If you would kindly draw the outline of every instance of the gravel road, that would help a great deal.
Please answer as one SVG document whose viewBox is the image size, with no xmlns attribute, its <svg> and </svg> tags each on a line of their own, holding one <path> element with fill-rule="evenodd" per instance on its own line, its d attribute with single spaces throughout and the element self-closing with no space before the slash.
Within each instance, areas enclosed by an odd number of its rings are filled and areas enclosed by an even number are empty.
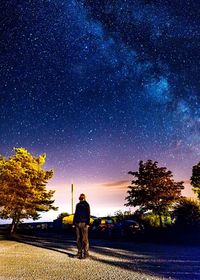
<svg viewBox="0 0 200 280">
<path fill-rule="evenodd" d="M 76 250 L 75 240 L 59 236 L 53 238 L 24 236 L 13 240 L 0 240 L 0 280 L 23 280 L 58 280 L 91 280 L 113 280 L 156 279 L 188 279 L 186 280 L 200 279 L 200 247 L 188 246 L 163 245 L 144 243 L 135 244 L 128 242 L 112 242 L 97 240 L 91 240 L 90 258 L 85 260 L 80 260 L 75 258 Z"/>
</svg>

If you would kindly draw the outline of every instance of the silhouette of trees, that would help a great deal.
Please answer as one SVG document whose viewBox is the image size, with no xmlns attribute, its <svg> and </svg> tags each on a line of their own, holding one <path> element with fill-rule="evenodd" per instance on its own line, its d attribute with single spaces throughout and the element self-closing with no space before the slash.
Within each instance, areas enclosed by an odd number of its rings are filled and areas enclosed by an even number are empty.
<svg viewBox="0 0 200 280">
<path fill-rule="evenodd" d="M 15 232 L 19 222 L 23 219 L 33 218 L 35 220 L 40 218 L 39 212 L 46 212 L 50 210 L 57 210 L 57 208 L 53 206 L 54 201 L 52 198 L 55 191 L 46 189 L 46 185 L 49 179 L 51 179 L 53 175 L 53 170 L 47 171 L 42 168 L 45 162 L 46 155 L 41 155 L 37 157 L 32 156 L 25 148 L 15 148 L 14 151 L 16 153 L 8 158 L 0 157 L 0 217 L 3 219 L 12 219 L 11 233 Z"/>
<path fill-rule="evenodd" d="M 192 183 L 194 194 L 195 192 L 200 200 L 200 161 L 198 164 L 193 166 L 192 172 L 191 183 L 191 185 Z"/>
<path fill-rule="evenodd" d="M 200 204 L 198 200 L 193 199 L 184 197 L 177 202 L 174 207 L 173 216 L 175 219 L 175 225 L 176 225 L 182 228 L 182 227 L 186 228 L 196 226 L 200 224 Z"/>
<path fill-rule="evenodd" d="M 114 215 L 115 219 L 117 222 L 123 220 L 124 218 L 124 213 L 120 210 L 119 210 L 115 212 Z"/>
<path fill-rule="evenodd" d="M 153 162 L 151 159 L 146 162 L 140 161 L 139 166 L 139 170 L 135 172 L 131 171 L 127 173 L 133 175 L 134 179 L 131 186 L 128 186 L 128 196 L 125 198 L 128 202 L 124 205 L 129 206 L 139 206 L 139 210 L 146 211 L 150 210 L 154 214 L 158 216 L 160 222 L 160 226 L 162 226 L 162 215 L 166 214 L 173 203 L 175 201 L 181 197 L 181 190 L 184 189 L 183 182 L 174 182 L 172 172 L 165 167 L 158 167 L 158 162 Z"/>
</svg>

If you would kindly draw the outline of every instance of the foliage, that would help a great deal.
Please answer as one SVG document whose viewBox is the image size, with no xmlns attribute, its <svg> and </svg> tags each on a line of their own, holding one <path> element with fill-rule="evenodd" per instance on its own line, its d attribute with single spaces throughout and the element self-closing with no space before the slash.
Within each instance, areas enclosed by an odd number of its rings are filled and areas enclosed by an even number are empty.
<svg viewBox="0 0 200 280">
<path fill-rule="evenodd" d="M 64 224 L 72 225 L 73 223 L 74 218 L 74 214 L 70 214 L 70 215 L 63 217 L 62 222 Z M 90 219 L 90 224 L 92 224 L 94 220 L 91 216 Z"/>
<path fill-rule="evenodd" d="M 173 202 L 181 197 L 181 191 L 184 187 L 182 182 L 174 182 L 172 172 L 168 170 L 164 167 L 158 167 L 157 163 L 149 160 L 146 162 L 140 161 L 139 166 L 139 171 L 134 172 L 130 171 L 131 172 L 127 173 L 133 175 L 135 179 L 132 181 L 132 185 L 128 187 L 129 190 L 127 191 L 128 195 L 125 199 L 128 201 L 125 205 L 128 206 L 139 206 L 139 210 L 144 212 L 149 210 L 153 212 L 153 214 L 158 215 L 160 219 L 160 224 L 162 227 L 162 215 L 166 215 Z"/>
<path fill-rule="evenodd" d="M 132 211 L 124 211 L 124 212 L 120 210 L 118 210 L 113 214 L 115 215 L 111 218 L 116 222 L 117 222 L 121 221 L 125 219 L 131 219 L 133 215 L 131 212 Z"/>
<path fill-rule="evenodd" d="M 57 219 L 61 219 L 61 220 L 65 217 L 71 216 L 70 215 L 70 214 L 66 212 L 63 212 L 59 214 L 57 218 Z"/>
<path fill-rule="evenodd" d="M 51 210 L 57 210 L 57 208 L 53 206 L 54 201 L 52 198 L 55 191 L 51 190 L 46 190 L 46 185 L 49 179 L 51 179 L 53 175 L 53 170 L 47 171 L 42 168 L 45 162 L 46 155 L 41 155 L 37 157 L 32 156 L 25 148 L 15 148 L 14 150 L 15 154 L 7 159 L 3 157 L 0 158 L 0 217 L 4 219 L 12 219 L 11 233 L 15 231 L 17 226 L 21 220 L 25 218 L 27 219 L 32 218 L 35 220 L 40 218 L 39 212 L 45 212 Z"/>
<path fill-rule="evenodd" d="M 193 166 L 192 172 L 191 183 L 193 187 L 193 190 L 197 195 L 200 200 L 200 161 L 197 165 Z"/>
<path fill-rule="evenodd" d="M 179 226 L 189 227 L 198 225 L 200 222 L 200 204 L 198 200 L 193 199 L 184 197 L 179 202 L 175 204 L 173 212 L 173 215 L 175 219 L 175 224 Z"/>
<path fill-rule="evenodd" d="M 115 222 L 119 222 L 119 221 L 123 220 L 124 216 L 123 212 L 120 210 L 119 210 L 114 213 L 114 217 L 113 217 L 115 221 Z"/>
<path fill-rule="evenodd" d="M 156 228 L 160 226 L 159 221 L 159 217 L 151 212 L 147 213 L 147 214 L 143 216 L 142 221 L 142 223 L 146 226 L 144 227 L 149 227 Z"/>
<path fill-rule="evenodd" d="M 149 212 L 144 215 L 143 216 L 140 221 L 141 221 L 142 225 L 143 223 L 145 227 L 157 228 L 160 227 L 160 220 L 158 216 L 151 212 Z M 170 214 L 166 215 L 168 214 L 164 215 L 162 215 L 162 221 L 164 221 L 164 225 L 170 225 L 172 221 L 171 220 L 171 216 Z"/>
</svg>

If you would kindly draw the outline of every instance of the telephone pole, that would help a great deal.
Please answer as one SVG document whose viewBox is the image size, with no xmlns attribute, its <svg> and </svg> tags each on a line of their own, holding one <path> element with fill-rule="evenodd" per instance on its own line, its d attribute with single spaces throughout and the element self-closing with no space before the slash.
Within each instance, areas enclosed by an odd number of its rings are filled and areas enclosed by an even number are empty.
<svg viewBox="0 0 200 280">
<path fill-rule="evenodd" d="M 71 184 L 71 196 L 72 202 L 71 200 L 72 204 L 71 207 L 72 205 L 72 214 L 74 214 L 74 186 L 75 185 Z"/>
</svg>

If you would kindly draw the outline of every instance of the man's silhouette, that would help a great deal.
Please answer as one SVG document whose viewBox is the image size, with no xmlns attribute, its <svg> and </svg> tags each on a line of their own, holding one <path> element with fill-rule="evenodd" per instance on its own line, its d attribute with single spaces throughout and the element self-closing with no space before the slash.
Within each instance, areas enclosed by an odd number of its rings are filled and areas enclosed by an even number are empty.
<svg viewBox="0 0 200 280">
<path fill-rule="evenodd" d="M 73 221 L 74 226 L 75 224 L 76 230 L 76 236 L 77 240 L 78 254 L 77 253 L 78 258 L 87 258 L 89 255 L 88 251 L 89 251 L 88 229 L 89 228 L 90 220 L 90 207 L 87 201 L 86 202 L 86 198 L 85 194 L 81 194 L 79 198 L 80 201 L 81 202 L 77 203 Z"/>
</svg>

